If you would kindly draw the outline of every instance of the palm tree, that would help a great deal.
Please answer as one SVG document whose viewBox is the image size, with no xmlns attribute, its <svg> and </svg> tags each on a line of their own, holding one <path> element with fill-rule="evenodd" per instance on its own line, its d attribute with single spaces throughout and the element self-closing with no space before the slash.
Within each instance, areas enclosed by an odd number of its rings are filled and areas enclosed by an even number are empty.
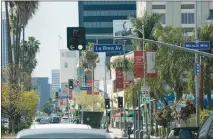
<svg viewBox="0 0 213 139">
<path fill-rule="evenodd" d="M 96 67 L 96 63 L 99 63 L 99 59 L 98 54 L 92 51 L 92 49 L 94 46 L 94 44 L 93 43 L 89 43 L 87 50 L 83 52 L 83 53 L 80 60 L 81 60 L 81 64 L 83 67 L 86 73 L 86 75 L 88 79 L 88 80 L 92 80 L 93 79 L 94 81 L 94 77 L 91 76 L 94 75 L 94 70 Z"/>
<path fill-rule="evenodd" d="M 29 36 L 28 41 L 22 41 L 20 48 L 22 56 L 21 56 L 20 60 L 20 64 L 21 70 L 27 75 L 23 74 L 22 80 L 26 89 L 29 90 L 33 89 L 32 88 L 31 81 L 31 75 L 37 64 L 37 62 L 36 55 L 39 50 L 39 48 L 40 42 L 34 37 L 30 37 Z"/>
</svg>

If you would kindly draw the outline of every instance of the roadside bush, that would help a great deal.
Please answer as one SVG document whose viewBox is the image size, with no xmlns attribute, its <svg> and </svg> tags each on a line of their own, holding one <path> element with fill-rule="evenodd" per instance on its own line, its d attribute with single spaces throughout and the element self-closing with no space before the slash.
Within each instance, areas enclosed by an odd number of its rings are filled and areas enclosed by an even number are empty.
<svg viewBox="0 0 213 139">
<path fill-rule="evenodd" d="M 3 135 L 7 133 L 9 129 L 7 128 L 2 124 L 1 127 L 1 134 Z"/>
<path fill-rule="evenodd" d="M 207 119 L 209 115 L 213 110 L 213 109 L 211 110 L 205 109 L 201 111 L 200 116 L 200 124 L 201 126 L 206 119 L 206 117 Z"/>
</svg>

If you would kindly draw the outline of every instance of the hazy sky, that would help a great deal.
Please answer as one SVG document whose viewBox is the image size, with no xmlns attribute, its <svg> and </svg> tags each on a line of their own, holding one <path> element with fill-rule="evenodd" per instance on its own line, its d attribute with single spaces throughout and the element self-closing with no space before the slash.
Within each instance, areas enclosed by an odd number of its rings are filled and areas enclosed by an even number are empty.
<svg viewBox="0 0 213 139">
<path fill-rule="evenodd" d="M 51 77 L 51 73 L 51 69 L 60 69 L 59 49 L 64 48 L 66 48 L 66 27 L 76 26 L 77 28 L 78 24 L 78 3 L 76 2 L 40 2 L 39 11 L 38 9 L 36 13 L 34 16 L 29 22 L 26 28 L 26 37 L 31 36 L 37 37 L 35 38 L 40 41 L 41 45 L 40 46 L 40 51 L 37 55 L 38 64 L 33 73 L 33 77 L 47 77 Z M 59 34 L 62 38 L 63 39 L 59 39 Z M 49 82 L 51 82 L 51 78 L 49 80 Z"/>
</svg>

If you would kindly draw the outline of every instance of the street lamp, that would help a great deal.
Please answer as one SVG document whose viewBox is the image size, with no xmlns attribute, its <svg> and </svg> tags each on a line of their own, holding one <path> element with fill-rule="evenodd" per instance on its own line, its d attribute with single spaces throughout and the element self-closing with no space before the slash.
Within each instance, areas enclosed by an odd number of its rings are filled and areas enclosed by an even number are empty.
<svg viewBox="0 0 213 139">
<path fill-rule="evenodd" d="M 143 58 L 144 62 L 143 60 L 144 64 L 144 74 L 143 87 L 146 87 L 146 65 L 145 61 L 146 63 L 145 56 L 145 41 L 143 41 L 143 43 L 142 47 L 144 59 Z M 140 106 L 141 98 L 141 94 L 139 91 L 139 95 L 138 98 L 139 96 L 138 103 L 138 118 L 139 132 L 141 129 L 140 123 L 141 117 L 141 111 Z M 147 114 L 147 105 L 145 105 L 145 115 L 146 127 L 146 131 L 145 135 L 144 136 L 149 136 L 147 135 L 146 135 L 148 132 L 148 126 L 147 121 L 148 123 Z M 143 39 L 145 39 L 145 29 L 143 24 L 142 27 L 142 31 L 138 29 L 134 28 L 134 31 L 137 31 L 141 33 L 142 35 L 143 33 Z M 143 129 L 143 124 L 142 127 Z"/>
</svg>

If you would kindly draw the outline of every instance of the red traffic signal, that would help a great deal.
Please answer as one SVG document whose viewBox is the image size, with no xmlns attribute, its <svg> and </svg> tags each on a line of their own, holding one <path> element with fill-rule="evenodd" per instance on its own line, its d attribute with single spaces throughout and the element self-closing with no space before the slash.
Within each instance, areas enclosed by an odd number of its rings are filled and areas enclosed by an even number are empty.
<svg viewBox="0 0 213 139">
<path fill-rule="evenodd" d="M 80 33 L 79 30 L 73 30 L 73 36 L 79 36 Z"/>
</svg>

